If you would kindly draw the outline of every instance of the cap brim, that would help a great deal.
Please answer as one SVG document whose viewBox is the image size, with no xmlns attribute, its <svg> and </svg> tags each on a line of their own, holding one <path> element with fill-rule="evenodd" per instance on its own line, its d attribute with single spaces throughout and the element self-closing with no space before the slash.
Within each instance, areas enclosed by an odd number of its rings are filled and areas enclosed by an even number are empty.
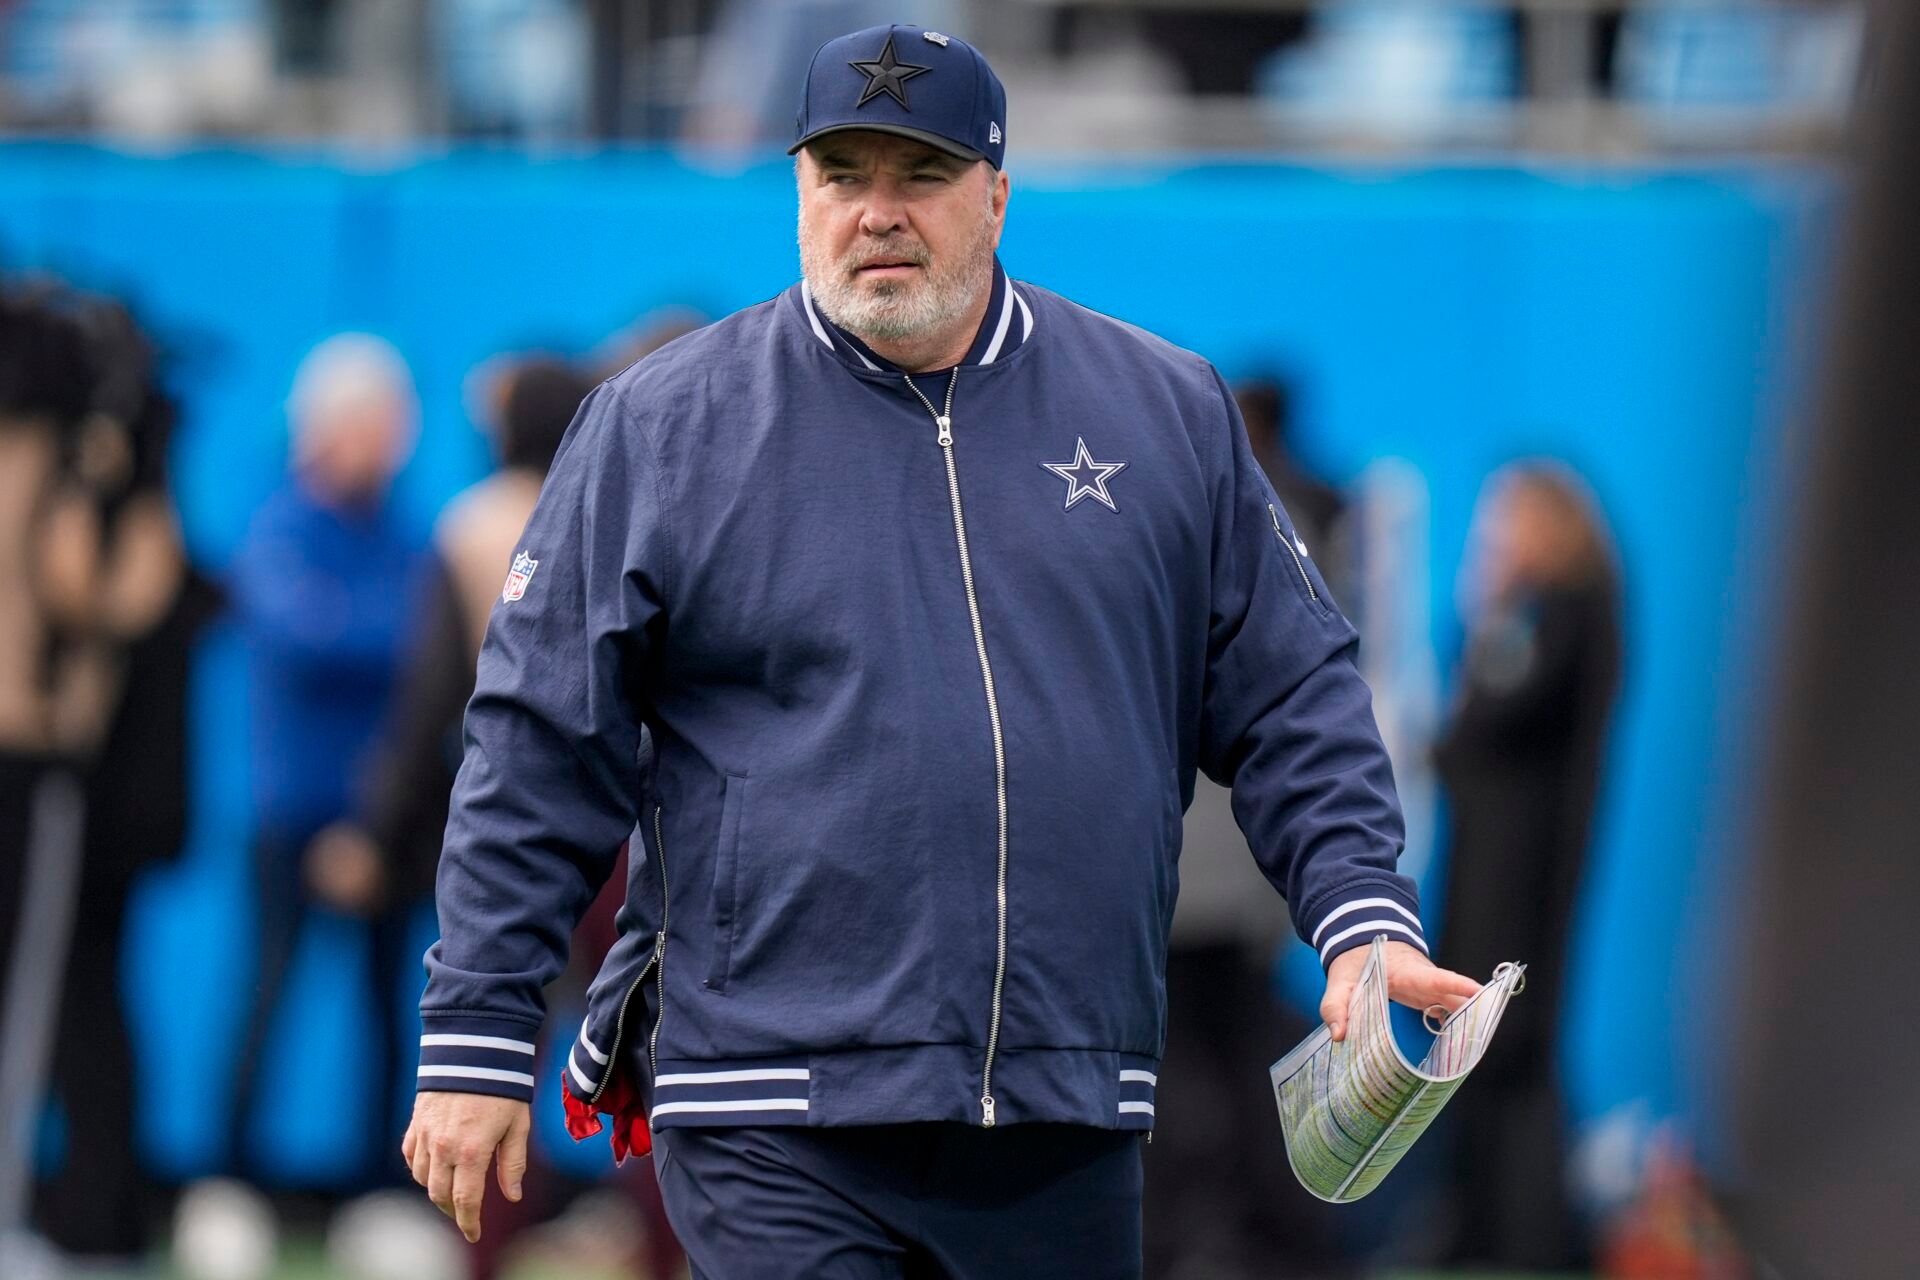
<svg viewBox="0 0 1920 1280">
<path fill-rule="evenodd" d="M 984 154 L 938 134 L 905 126 L 882 123 L 859 122 L 831 125 L 816 130 L 803 137 L 787 150 L 791 156 L 812 141 L 831 134 L 856 131 L 884 133 L 916 140 L 961 160 L 976 161 L 988 159 Z"/>
</svg>

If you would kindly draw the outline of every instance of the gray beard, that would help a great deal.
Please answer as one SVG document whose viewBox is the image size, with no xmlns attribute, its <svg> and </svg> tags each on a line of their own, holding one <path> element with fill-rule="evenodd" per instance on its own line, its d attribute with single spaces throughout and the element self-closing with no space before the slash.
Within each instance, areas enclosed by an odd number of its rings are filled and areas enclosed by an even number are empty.
<svg viewBox="0 0 1920 1280">
<path fill-rule="evenodd" d="M 985 221 L 976 240 L 962 253 L 924 265 L 925 278 L 911 283 L 885 281 L 861 284 L 849 272 L 858 263 L 869 259 L 885 243 L 864 243 L 845 260 L 834 260 L 816 243 L 802 219 L 798 236 L 802 269 L 817 306 L 836 325 L 868 341 L 896 342 L 922 336 L 960 319 L 978 297 L 992 287 L 993 225 Z M 902 254 L 917 261 L 920 255 Z"/>
</svg>

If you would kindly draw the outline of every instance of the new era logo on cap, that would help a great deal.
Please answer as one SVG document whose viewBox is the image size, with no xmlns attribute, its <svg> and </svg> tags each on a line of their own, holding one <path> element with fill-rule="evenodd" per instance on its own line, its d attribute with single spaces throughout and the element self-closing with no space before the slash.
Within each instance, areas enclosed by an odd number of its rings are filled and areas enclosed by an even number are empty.
<svg viewBox="0 0 1920 1280">
<path fill-rule="evenodd" d="M 808 72 L 791 155 L 813 139 L 836 131 L 867 130 L 908 136 L 966 160 L 985 160 L 998 169 L 1004 158 L 1002 126 L 1006 105 L 1004 88 L 979 52 L 959 38 L 909 25 L 871 27 L 830 41 L 817 51 Z"/>
</svg>

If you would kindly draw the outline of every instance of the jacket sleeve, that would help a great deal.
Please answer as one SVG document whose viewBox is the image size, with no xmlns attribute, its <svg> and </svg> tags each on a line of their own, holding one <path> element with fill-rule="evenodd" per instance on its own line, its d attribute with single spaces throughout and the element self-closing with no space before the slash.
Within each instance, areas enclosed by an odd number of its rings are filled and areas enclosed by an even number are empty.
<svg viewBox="0 0 1920 1280">
<path fill-rule="evenodd" d="M 442 937 L 428 952 L 418 1087 L 531 1099 L 534 1039 L 544 1014 L 542 989 L 564 968 L 571 931 L 609 875 L 635 820 L 641 724 L 640 670 L 663 625 L 668 563 L 659 473 L 640 421 L 613 387 L 603 384 L 582 405 L 558 455 L 520 545 L 534 563 L 520 598 L 495 604 L 479 660 L 476 687 L 465 716 L 465 753 L 454 789 L 435 893 Z"/>
<path fill-rule="evenodd" d="M 1209 777 L 1230 788 L 1234 815 L 1263 871 L 1288 902 L 1296 930 L 1319 954 L 1322 964 L 1382 933 L 1426 950 L 1415 885 L 1395 870 L 1405 834 L 1389 761 L 1372 715 L 1370 692 L 1353 663 L 1358 636 L 1337 607 L 1252 452 L 1237 409 L 1216 373 L 1224 423 L 1212 436 L 1212 594 L 1199 763 Z"/>
</svg>

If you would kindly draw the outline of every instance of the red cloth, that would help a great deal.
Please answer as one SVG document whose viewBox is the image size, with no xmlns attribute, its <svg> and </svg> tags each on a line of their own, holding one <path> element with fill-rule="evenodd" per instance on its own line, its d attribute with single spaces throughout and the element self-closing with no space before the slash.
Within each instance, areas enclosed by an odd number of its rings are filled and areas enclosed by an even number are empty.
<svg viewBox="0 0 1920 1280">
<path fill-rule="evenodd" d="M 570 1081 L 563 1081 L 563 1098 L 567 1130 L 576 1142 L 600 1133 L 603 1127 L 602 1112 L 614 1122 L 610 1140 L 616 1164 L 622 1164 L 629 1155 L 648 1155 L 651 1150 L 651 1135 L 646 1116 L 638 1095 L 627 1075 L 610 1063 L 608 1068 L 613 1074 L 597 1102 L 591 1104 L 575 1095 Z"/>
<path fill-rule="evenodd" d="M 611 1117 L 615 1126 L 610 1139 L 616 1163 L 623 1163 L 629 1154 L 647 1155 L 651 1149 L 651 1135 L 639 1097 L 628 1075 L 611 1062 L 607 1069 L 615 1073 L 595 1105 L 575 1095 L 570 1072 L 562 1074 L 566 1129 L 576 1142 L 602 1132 L 602 1111 Z M 615 868 L 575 932 L 573 950 L 575 956 L 590 959 L 592 967 L 597 968 L 617 939 L 616 914 L 625 896 L 629 845 L 623 842 Z"/>
</svg>

